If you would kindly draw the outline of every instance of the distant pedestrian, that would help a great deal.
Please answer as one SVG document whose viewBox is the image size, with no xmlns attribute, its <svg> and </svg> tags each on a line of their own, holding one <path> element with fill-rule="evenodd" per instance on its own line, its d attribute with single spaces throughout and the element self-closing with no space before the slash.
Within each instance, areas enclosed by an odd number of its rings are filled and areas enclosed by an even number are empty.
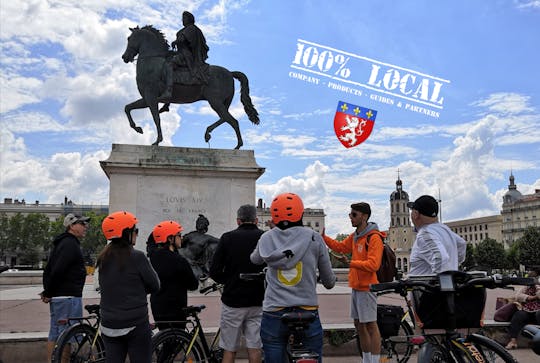
<svg viewBox="0 0 540 363">
<path fill-rule="evenodd" d="M 149 322 L 148 311 L 147 295 L 158 291 L 160 287 L 160 282 L 157 275 L 143 252 L 133 248 L 138 234 L 137 219 L 133 214 L 123 211 L 112 213 L 103 220 L 102 227 L 104 235 L 110 242 L 101 252 L 97 261 L 101 294 L 100 309 L 102 318 L 100 327 L 106 350 L 106 363 L 115 363 L 124 362 L 128 355 L 130 363 L 151 363 L 151 331 Z"/>
<path fill-rule="evenodd" d="M 86 277 L 86 271 L 80 245 L 80 241 L 85 235 L 87 231 L 89 218 L 69 213 L 64 219 L 65 232 L 56 237 L 53 242 L 53 247 L 43 274 L 43 290 L 40 294 L 42 301 L 49 304 L 50 314 L 50 327 L 47 345 L 47 358 L 50 362 L 56 340 L 67 326 L 66 324 L 59 324 L 59 320 L 64 320 L 70 317 L 82 317 L 82 293 Z"/>
<path fill-rule="evenodd" d="M 250 260 L 250 255 L 255 248 L 260 237 L 264 232 L 257 227 L 258 220 L 256 213 L 256 207 L 252 205 L 241 205 L 237 212 L 237 221 L 238 228 L 222 235 L 215 251 L 210 268 L 210 276 L 214 281 L 224 284 L 224 288 L 221 299 L 222 303 L 221 319 L 220 324 L 221 332 L 219 346 L 224 349 L 223 363 L 231 363 L 235 361 L 236 353 L 240 346 L 242 334 L 245 338 L 249 363 L 261 363 L 261 346 L 260 330 L 262 311 L 262 303 L 264 295 L 264 281 L 248 281 L 240 279 L 240 273 L 252 273 L 261 272 L 265 265 L 255 265 Z"/>
</svg>

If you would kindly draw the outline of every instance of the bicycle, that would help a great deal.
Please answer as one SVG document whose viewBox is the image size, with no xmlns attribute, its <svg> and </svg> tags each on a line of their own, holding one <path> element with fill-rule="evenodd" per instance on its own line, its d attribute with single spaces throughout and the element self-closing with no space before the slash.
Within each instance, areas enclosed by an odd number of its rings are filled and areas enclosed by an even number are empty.
<svg viewBox="0 0 540 363">
<path fill-rule="evenodd" d="M 223 349 L 218 346 L 220 332 L 219 328 L 214 336 L 211 343 L 208 344 L 204 330 L 199 317 L 199 313 L 207 307 L 204 305 L 193 305 L 182 309 L 188 318 L 181 323 L 186 323 L 186 329 L 182 329 L 174 326 L 160 331 L 152 337 L 152 362 L 166 363 L 179 362 L 197 362 L 220 363 L 223 357 Z M 214 291 L 219 291 L 223 288 L 221 284 L 213 283 L 213 284 L 200 290 L 200 294 L 207 294 Z M 167 321 L 162 323 L 180 323 L 177 321 Z"/>
<path fill-rule="evenodd" d="M 405 312 L 401 306 L 393 305 L 377 304 L 377 323 L 381 337 L 381 361 L 404 363 L 410 359 L 414 349 L 424 341 L 422 337 L 415 336 L 413 329 L 407 320 L 412 316 L 409 309 Z M 354 336 L 360 356 L 362 352 L 360 340 L 360 336 L 355 332 Z M 394 292 L 392 291 L 377 292 L 377 295 L 381 295 Z M 412 325 L 414 323 L 411 318 Z"/>
<path fill-rule="evenodd" d="M 99 332 L 100 318 L 100 308 L 98 304 L 92 305 L 84 305 L 90 316 L 74 318 L 69 318 L 64 322 L 71 325 L 69 327 L 65 329 L 56 341 L 51 360 L 52 363 L 60 363 L 66 361 L 61 358 L 69 357 L 69 362 L 76 363 L 92 363 L 105 362 L 106 355 L 104 342 Z M 71 322 L 76 322 L 72 326 Z"/>
<path fill-rule="evenodd" d="M 412 292 L 415 308 L 415 317 L 421 321 L 420 327 L 425 340 L 418 353 L 418 362 L 501 362 L 516 363 L 515 358 L 498 343 L 482 335 L 468 332 L 464 337 L 457 329 L 479 327 L 485 303 L 485 288 L 505 287 L 512 284 L 519 285 L 527 285 L 533 281 L 529 278 L 523 278 L 501 277 L 500 275 L 488 276 L 484 273 L 477 272 L 467 273 L 455 271 L 446 271 L 437 275 L 417 276 L 411 276 L 407 279 L 372 285 L 370 290 L 374 292 L 387 291 L 392 291 L 400 293 Z M 466 304 L 469 302 L 481 303 L 475 306 Z"/>
</svg>

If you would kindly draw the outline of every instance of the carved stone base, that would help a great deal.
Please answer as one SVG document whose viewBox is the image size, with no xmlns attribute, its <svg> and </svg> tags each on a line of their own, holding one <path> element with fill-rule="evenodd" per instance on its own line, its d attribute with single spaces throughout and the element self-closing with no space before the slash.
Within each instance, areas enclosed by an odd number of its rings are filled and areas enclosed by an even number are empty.
<svg viewBox="0 0 540 363">
<path fill-rule="evenodd" d="M 265 170 L 256 163 L 253 150 L 232 150 L 113 144 L 111 153 L 108 159 L 100 162 L 102 168 L 110 180 L 109 211 L 127 210 L 135 214 L 139 221 L 139 236 L 135 247 L 145 251 L 147 238 L 155 224 L 163 220 L 170 219 L 180 222 L 184 229 L 184 234 L 195 230 L 195 222 L 199 214 L 204 214 L 210 221 L 208 233 L 219 238 L 221 234 L 236 227 L 236 211 L 241 204 L 256 204 L 255 183 Z"/>
</svg>

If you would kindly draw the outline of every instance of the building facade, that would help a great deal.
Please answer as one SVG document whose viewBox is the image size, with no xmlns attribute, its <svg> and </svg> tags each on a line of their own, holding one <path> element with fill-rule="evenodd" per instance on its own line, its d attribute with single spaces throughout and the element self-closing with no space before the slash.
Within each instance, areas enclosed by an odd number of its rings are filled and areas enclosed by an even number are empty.
<svg viewBox="0 0 540 363">
<path fill-rule="evenodd" d="M 494 215 L 492 216 L 482 217 L 449 222 L 445 223 L 451 230 L 462 237 L 467 243 L 471 243 L 476 246 L 480 242 L 488 238 L 494 239 L 498 242 L 502 241 L 502 215 Z"/>
<path fill-rule="evenodd" d="M 533 194 L 523 195 L 518 191 L 513 174 L 511 172 L 509 180 L 508 190 L 503 197 L 503 201 L 501 213 L 502 219 L 502 241 L 507 248 L 520 238 L 522 237 L 526 228 L 531 226 L 536 227 L 540 227 L 540 189 L 536 189 Z"/>
</svg>

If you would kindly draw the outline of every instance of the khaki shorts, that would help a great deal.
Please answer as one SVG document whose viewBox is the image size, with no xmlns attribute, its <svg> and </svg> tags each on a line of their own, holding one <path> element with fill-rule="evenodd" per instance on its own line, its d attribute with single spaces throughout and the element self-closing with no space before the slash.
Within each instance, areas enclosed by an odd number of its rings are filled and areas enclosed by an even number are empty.
<svg viewBox="0 0 540 363">
<path fill-rule="evenodd" d="M 247 348 L 261 348 L 262 344 L 260 336 L 260 331 L 262 312 L 262 307 L 258 306 L 254 307 L 249 307 L 235 308 L 222 304 L 220 327 L 221 329 L 219 346 L 225 350 L 233 352 L 237 351 L 241 345 L 241 338 L 244 336 Z"/>
<path fill-rule="evenodd" d="M 367 291 L 360 291 L 353 289 L 351 295 L 351 318 L 356 319 L 361 323 L 373 322 L 377 321 L 377 298 L 375 294 L 371 292 Z"/>
</svg>

